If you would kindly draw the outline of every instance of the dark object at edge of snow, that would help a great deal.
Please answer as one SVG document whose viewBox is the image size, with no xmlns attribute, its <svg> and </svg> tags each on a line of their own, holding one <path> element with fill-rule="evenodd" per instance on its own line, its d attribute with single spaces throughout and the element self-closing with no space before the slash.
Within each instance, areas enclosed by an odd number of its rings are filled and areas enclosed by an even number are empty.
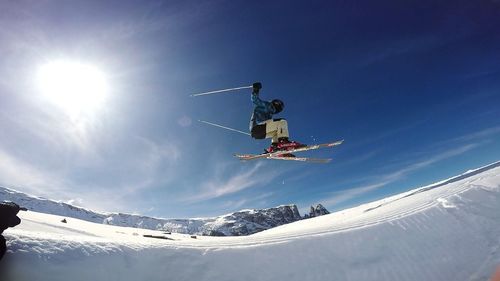
<svg viewBox="0 0 500 281">
<path fill-rule="evenodd" d="M 21 209 L 26 210 L 25 208 L 21 208 L 20 206 L 13 202 L 2 202 L 0 205 L 0 234 L 6 229 L 18 225 L 21 221 L 17 214 Z M 2 259 L 6 251 L 6 241 L 4 237 L 0 235 L 0 259 Z"/>
<path fill-rule="evenodd" d="M 67 223 L 67 220 L 64 218 L 64 219 L 60 221 L 63 223 Z"/>
<path fill-rule="evenodd" d="M 167 237 L 163 236 L 155 235 L 144 234 L 143 237 L 152 238 L 162 239 L 167 240 L 174 240 L 174 239 Z"/>
<path fill-rule="evenodd" d="M 0 260 L 2 259 L 6 251 L 6 242 L 5 238 L 1 235 L 0 236 Z"/>
</svg>

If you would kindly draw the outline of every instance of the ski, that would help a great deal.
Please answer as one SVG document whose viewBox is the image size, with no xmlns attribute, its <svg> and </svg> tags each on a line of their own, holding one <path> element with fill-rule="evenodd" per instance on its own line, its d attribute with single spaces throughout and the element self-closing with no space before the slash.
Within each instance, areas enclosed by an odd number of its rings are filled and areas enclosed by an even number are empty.
<svg viewBox="0 0 500 281">
<path fill-rule="evenodd" d="M 302 157 L 298 157 L 278 156 L 270 156 L 263 158 L 254 158 L 255 155 L 250 154 L 248 155 L 236 155 L 236 157 L 243 161 L 247 160 L 262 159 L 270 159 L 277 160 L 296 161 L 303 162 L 316 163 L 328 163 L 333 159 L 327 158 L 318 158 Z"/>
<path fill-rule="evenodd" d="M 310 145 L 300 148 L 283 151 L 278 151 L 270 153 L 258 154 L 248 154 L 240 155 L 242 154 L 237 154 L 234 156 L 242 160 L 268 159 L 291 160 L 309 162 L 316 162 L 327 163 L 332 159 L 319 159 L 304 157 L 285 157 L 281 155 L 286 154 L 291 154 L 305 151 L 314 150 L 327 147 L 332 147 L 337 146 L 343 143 L 343 139 L 335 142 L 329 143 Z M 310 160 L 304 160 L 308 158 Z"/>
<path fill-rule="evenodd" d="M 271 159 L 280 160 L 297 161 L 301 162 L 318 163 L 328 163 L 333 159 L 327 158 L 318 158 L 300 157 L 285 157 L 281 156 L 283 157 L 271 157 L 267 159 Z"/>
</svg>

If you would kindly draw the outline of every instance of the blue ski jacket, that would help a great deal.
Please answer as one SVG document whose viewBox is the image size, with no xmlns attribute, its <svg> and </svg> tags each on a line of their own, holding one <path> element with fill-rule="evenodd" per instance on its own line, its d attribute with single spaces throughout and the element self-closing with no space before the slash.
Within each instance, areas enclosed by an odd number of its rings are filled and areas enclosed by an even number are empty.
<svg viewBox="0 0 500 281">
<path fill-rule="evenodd" d="M 271 102 L 261 100 L 258 95 L 257 93 L 252 93 L 251 98 L 252 103 L 255 105 L 252 116 L 251 115 L 250 126 L 250 131 L 251 131 L 253 127 L 267 120 L 272 119 L 272 115 L 276 113 L 276 109 L 275 108 Z"/>
</svg>

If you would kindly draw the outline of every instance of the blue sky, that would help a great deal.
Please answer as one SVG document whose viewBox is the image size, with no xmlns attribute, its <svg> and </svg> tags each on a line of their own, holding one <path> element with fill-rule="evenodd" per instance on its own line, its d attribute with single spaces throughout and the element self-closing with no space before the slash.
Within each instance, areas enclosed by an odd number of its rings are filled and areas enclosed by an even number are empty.
<svg viewBox="0 0 500 281">
<path fill-rule="evenodd" d="M 304 212 L 311 204 L 322 203 L 332 211 L 435 182 L 467 170 L 500 160 L 500 9 L 498 1 L 312 1 L 96 1 L 13 1 L 1 4 L 0 27 L 0 185 L 29 193 L 103 211 L 117 211 L 164 217 L 198 217 L 218 215 L 246 208 L 262 208 L 294 203 Z M 319 143 L 345 138 L 340 147 L 307 153 L 316 157 L 333 157 L 332 164 L 322 165 L 270 161 L 238 162 L 233 153 L 259 153 L 270 143 L 196 122 L 201 119 L 246 131 L 252 108 L 249 91 L 193 98 L 189 94 L 211 90 L 248 85 L 256 81 L 263 82 L 262 99 L 284 99 L 286 107 L 280 116 L 288 119 L 291 138 L 304 143 Z M 70 111 L 59 100 L 76 96 L 77 88 L 66 89 L 63 96 L 49 98 L 42 91 L 38 77 L 41 67 L 55 61 L 78 63 L 92 66 L 105 77 L 107 88 L 98 106 Z"/>
</svg>

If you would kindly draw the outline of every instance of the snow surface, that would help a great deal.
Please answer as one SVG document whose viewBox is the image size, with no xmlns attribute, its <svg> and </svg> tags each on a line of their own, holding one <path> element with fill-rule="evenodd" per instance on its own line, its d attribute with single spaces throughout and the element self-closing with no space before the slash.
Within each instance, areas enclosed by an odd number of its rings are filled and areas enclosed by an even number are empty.
<svg viewBox="0 0 500 281">
<path fill-rule="evenodd" d="M 247 236 L 231 237 L 211 237 L 199 236 L 195 238 L 185 234 L 166 234 L 160 231 L 104 225 L 76 219 L 67 219 L 67 223 L 61 223 L 63 217 L 33 212 L 20 212 L 21 224 L 4 232 L 9 250 L 0 264 L 0 280 L 121 280 L 302 280 L 488 280 L 500 262 L 500 162 L 434 185 L 424 187 L 364 205 L 311 219 L 299 221 Z M 144 234 L 159 236 L 169 239 L 147 238 Z"/>
</svg>

